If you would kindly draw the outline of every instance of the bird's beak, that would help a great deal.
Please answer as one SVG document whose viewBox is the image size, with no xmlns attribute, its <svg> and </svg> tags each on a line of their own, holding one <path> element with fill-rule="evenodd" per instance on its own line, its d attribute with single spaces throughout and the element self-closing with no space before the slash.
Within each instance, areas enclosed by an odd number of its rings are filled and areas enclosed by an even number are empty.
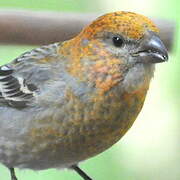
<svg viewBox="0 0 180 180">
<path fill-rule="evenodd" d="M 158 35 L 156 33 L 152 32 L 148 32 L 142 41 L 140 42 L 138 50 L 136 53 L 132 53 L 136 56 L 138 56 L 141 63 L 157 63 L 164 62 L 168 60 L 168 55 L 167 50 L 163 43 L 160 39 Z"/>
</svg>

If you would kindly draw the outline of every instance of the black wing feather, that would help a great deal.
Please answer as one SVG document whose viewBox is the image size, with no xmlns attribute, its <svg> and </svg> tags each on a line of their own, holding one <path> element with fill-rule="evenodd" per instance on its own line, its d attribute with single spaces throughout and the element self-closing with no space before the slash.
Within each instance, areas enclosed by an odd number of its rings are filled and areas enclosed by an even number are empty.
<svg viewBox="0 0 180 180">
<path fill-rule="evenodd" d="M 35 85 L 31 84 L 26 84 L 25 79 L 19 78 L 14 76 L 14 72 L 12 68 L 7 65 L 0 67 L 0 105 L 4 105 L 14 107 L 20 109 L 18 108 L 23 108 L 27 107 L 30 100 L 34 97 L 33 95 L 33 91 L 35 91 L 37 89 Z"/>
</svg>

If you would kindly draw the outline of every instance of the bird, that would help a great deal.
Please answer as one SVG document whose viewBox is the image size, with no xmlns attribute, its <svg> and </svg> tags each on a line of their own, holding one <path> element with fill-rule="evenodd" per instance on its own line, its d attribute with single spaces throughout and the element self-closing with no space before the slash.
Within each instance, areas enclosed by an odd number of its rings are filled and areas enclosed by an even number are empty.
<svg viewBox="0 0 180 180">
<path fill-rule="evenodd" d="M 133 124 L 142 108 L 151 80 L 154 75 L 155 64 L 168 61 L 168 53 L 166 48 L 159 36 L 159 30 L 153 22 L 148 18 L 144 16 L 133 12 L 121 11 L 107 13 L 101 16 L 96 19 L 88 25 L 76 36 L 72 39 L 43 46 L 24 53 L 9 63 L 0 66 L 0 162 L 10 170 L 11 180 L 17 180 L 14 168 L 24 169 L 41 170 L 52 168 L 73 170 L 79 174 L 83 180 L 92 180 L 92 178 L 79 167 L 79 163 L 96 155 L 104 151 L 120 140 L 123 135 L 128 131 Z"/>
</svg>

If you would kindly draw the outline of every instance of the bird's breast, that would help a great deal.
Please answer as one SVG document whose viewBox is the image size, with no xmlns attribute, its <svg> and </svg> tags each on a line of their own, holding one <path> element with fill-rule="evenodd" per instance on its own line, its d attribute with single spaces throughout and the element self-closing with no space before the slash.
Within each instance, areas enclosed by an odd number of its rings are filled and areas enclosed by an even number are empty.
<svg viewBox="0 0 180 180">
<path fill-rule="evenodd" d="M 34 156 L 39 159 L 50 159 L 54 162 L 59 162 L 62 164 L 73 164 L 93 156 L 103 151 L 111 146 L 119 140 L 127 131 L 132 125 L 142 107 L 147 89 L 142 89 L 133 94 L 126 93 L 118 94 L 116 90 L 110 92 L 103 96 L 97 95 L 93 95 L 88 102 L 84 102 L 81 98 L 76 96 L 73 92 L 70 91 L 66 93 L 66 99 L 67 103 L 60 110 L 56 109 L 48 112 L 45 117 L 36 121 L 28 133 L 27 140 L 29 146 L 34 153 Z M 50 114 L 49 119 L 47 114 Z"/>
<path fill-rule="evenodd" d="M 19 133 L 17 132 L 21 142 L 18 144 L 14 142 L 15 148 L 10 149 L 11 152 L 8 158 L 4 159 L 4 163 L 24 168 L 39 169 L 43 169 L 57 167 L 67 167 L 93 156 L 105 150 L 110 147 L 122 137 L 132 125 L 140 111 L 143 105 L 144 101 L 149 85 L 149 83 L 140 83 L 141 85 L 136 86 L 135 90 L 129 91 L 128 85 L 124 80 L 124 83 L 116 86 L 105 92 L 92 90 L 86 87 L 84 83 L 80 85 L 74 80 L 68 78 L 67 84 L 71 84 L 68 89 L 64 89 L 63 101 L 57 105 L 58 99 L 54 105 L 36 108 L 37 109 L 28 110 L 29 114 L 27 117 L 27 112 L 18 112 L 19 118 L 17 123 L 22 124 L 20 115 L 27 118 L 23 122 L 28 121 Z M 13 137 L 9 133 L 9 142 L 14 141 Z M 11 159 L 17 154 L 21 154 L 20 158 Z M 132 76 L 127 75 L 128 80 L 133 80 Z"/>
</svg>

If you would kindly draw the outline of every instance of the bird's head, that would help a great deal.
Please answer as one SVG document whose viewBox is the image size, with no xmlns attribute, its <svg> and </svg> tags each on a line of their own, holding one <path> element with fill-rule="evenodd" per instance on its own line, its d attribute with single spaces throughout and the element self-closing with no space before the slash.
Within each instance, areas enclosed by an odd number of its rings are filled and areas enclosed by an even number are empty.
<svg viewBox="0 0 180 180">
<path fill-rule="evenodd" d="M 149 67 L 154 66 L 152 64 L 166 61 L 168 57 L 167 51 L 163 43 L 160 39 L 158 35 L 159 30 L 158 29 L 151 20 L 144 16 L 135 13 L 129 12 L 120 11 L 106 14 L 98 18 L 89 25 L 83 29 L 79 35 L 73 39 L 65 43 L 66 48 L 71 56 L 72 62 L 70 63 L 74 64 L 74 68 L 71 67 L 72 74 L 77 75 L 81 75 L 83 78 L 88 76 L 88 79 L 96 81 L 96 86 L 103 89 L 105 91 L 114 86 L 118 82 L 124 80 L 124 73 L 126 73 L 136 66 Z M 135 71 L 132 76 L 139 76 L 135 74 L 137 70 L 133 70 Z M 142 70 L 143 69 L 139 69 L 142 75 Z"/>
</svg>

